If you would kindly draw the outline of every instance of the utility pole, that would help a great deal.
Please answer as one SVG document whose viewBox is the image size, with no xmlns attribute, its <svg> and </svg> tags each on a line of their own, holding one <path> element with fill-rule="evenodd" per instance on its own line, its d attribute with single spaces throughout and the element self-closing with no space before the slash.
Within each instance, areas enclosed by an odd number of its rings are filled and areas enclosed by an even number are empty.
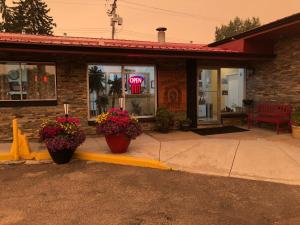
<svg viewBox="0 0 300 225">
<path fill-rule="evenodd" d="M 107 10 L 107 14 L 110 18 L 111 17 L 112 34 L 112 39 L 116 38 L 115 37 L 116 29 L 116 22 L 118 25 L 122 25 L 123 24 L 123 20 L 122 17 L 119 16 L 116 11 L 117 7 L 117 0 L 113 0 L 113 2 L 114 3 L 110 4 L 111 9 L 109 9 Z"/>
</svg>

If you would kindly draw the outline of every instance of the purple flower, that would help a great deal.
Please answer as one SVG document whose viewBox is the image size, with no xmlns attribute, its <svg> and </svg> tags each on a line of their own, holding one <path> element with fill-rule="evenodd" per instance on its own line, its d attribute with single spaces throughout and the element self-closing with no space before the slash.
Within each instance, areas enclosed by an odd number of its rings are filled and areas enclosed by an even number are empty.
<svg viewBox="0 0 300 225">
<path fill-rule="evenodd" d="M 42 127 L 39 132 L 40 134 L 40 139 L 45 142 L 45 143 L 47 147 L 50 151 L 71 150 L 73 151 L 80 145 L 84 142 L 86 137 L 83 131 L 79 129 L 78 125 L 79 125 L 78 120 L 72 118 L 73 119 L 69 121 L 64 119 L 58 119 L 54 122 L 48 122 L 42 125 Z"/>
<path fill-rule="evenodd" d="M 142 133 L 142 129 L 139 123 L 134 119 L 130 117 L 127 111 L 122 111 L 118 109 L 113 108 L 108 111 L 108 116 L 106 120 L 105 121 L 98 124 L 96 129 L 97 133 L 105 135 L 105 136 L 110 135 L 117 135 L 121 133 L 123 133 L 130 139 L 134 139 Z"/>
</svg>

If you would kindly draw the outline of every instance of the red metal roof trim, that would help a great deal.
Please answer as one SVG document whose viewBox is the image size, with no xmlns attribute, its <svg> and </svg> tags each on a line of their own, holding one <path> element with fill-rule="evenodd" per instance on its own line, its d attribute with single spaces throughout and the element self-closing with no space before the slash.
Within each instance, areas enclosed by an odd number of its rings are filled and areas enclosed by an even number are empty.
<svg viewBox="0 0 300 225">
<path fill-rule="evenodd" d="M 234 53 L 234 52 L 241 53 L 238 51 L 228 50 L 220 48 L 213 47 L 209 47 L 206 45 L 195 44 L 175 43 L 163 43 L 146 41 L 124 40 L 117 40 L 97 38 L 75 37 L 54 36 L 32 35 L 25 34 L 7 33 L 2 32 L 0 35 L 0 43 L 25 44 L 45 45 L 68 46 L 86 47 L 109 48 L 133 49 L 144 50 L 152 49 L 150 50 L 171 51 L 169 50 L 176 51 L 203 52 L 211 52 Z"/>
<path fill-rule="evenodd" d="M 231 37 L 226 38 L 222 40 L 211 43 L 206 46 L 212 47 L 216 47 L 225 43 L 227 43 L 241 39 L 245 39 L 250 37 L 253 36 L 258 36 L 264 32 L 270 32 L 273 30 L 271 29 L 279 28 L 286 25 L 290 25 L 299 23 L 300 19 L 300 12 L 280 19 L 274 21 L 263 25 L 245 32 L 235 35 Z"/>
</svg>

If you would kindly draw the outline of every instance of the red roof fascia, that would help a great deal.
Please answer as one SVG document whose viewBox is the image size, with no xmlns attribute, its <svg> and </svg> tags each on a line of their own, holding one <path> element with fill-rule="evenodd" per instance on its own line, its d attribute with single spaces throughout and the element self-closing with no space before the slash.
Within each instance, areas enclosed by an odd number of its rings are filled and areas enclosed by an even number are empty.
<svg viewBox="0 0 300 225">
<path fill-rule="evenodd" d="M 221 49 L 223 48 L 209 47 L 206 45 L 195 44 L 175 43 L 163 43 L 146 41 L 126 40 L 117 40 L 97 38 L 77 37 L 54 36 L 32 35 L 25 34 L 7 33 L 0 33 L 0 43 L 15 44 L 22 44 L 43 45 L 66 46 L 83 47 L 106 48 L 134 49 L 141 50 L 173 51 L 201 52 L 208 52 L 233 53 L 235 52 L 240 53 L 240 51 Z"/>
<path fill-rule="evenodd" d="M 277 30 L 283 34 L 290 28 L 290 33 L 295 33 L 299 32 L 300 20 L 300 13 L 297 13 L 277 20 L 253 29 L 237 35 L 218 41 L 208 44 L 209 47 L 221 47 L 225 44 L 239 40 L 245 39 L 249 39 L 255 37 L 259 37 L 264 35 L 270 32 L 270 36 L 274 35 L 274 34 Z"/>
</svg>

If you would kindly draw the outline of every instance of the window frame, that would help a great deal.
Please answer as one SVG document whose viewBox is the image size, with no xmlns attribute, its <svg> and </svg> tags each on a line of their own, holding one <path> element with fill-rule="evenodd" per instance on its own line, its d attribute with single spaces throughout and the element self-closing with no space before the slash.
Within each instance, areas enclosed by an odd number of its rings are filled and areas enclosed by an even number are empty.
<svg viewBox="0 0 300 225">
<path fill-rule="evenodd" d="M 89 74 L 88 72 L 89 66 L 93 65 L 112 66 L 119 66 L 121 67 L 122 87 L 123 88 L 123 83 L 124 77 L 123 68 L 127 66 L 147 67 L 153 67 L 154 69 L 154 83 L 155 87 L 154 94 L 154 105 L 155 103 L 154 110 L 154 114 L 149 116 L 134 116 L 135 118 L 142 119 L 150 119 L 155 117 L 158 105 L 157 103 L 158 89 L 157 87 L 158 81 L 157 79 L 158 77 L 157 65 L 153 64 L 144 64 L 124 63 L 108 63 L 90 62 L 86 64 L 86 68 L 87 88 L 87 109 L 88 121 L 93 122 L 97 119 L 95 117 L 91 117 L 90 112 L 90 102 L 89 83 Z M 124 90 L 122 89 L 122 94 L 124 94 L 126 99 L 126 95 Z M 125 111 L 126 109 L 126 104 L 125 106 Z"/>
<path fill-rule="evenodd" d="M 21 65 L 29 65 L 31 64 L 36 65 L 40 64 L 47 65 L 51 65 L 55 66 L 54 86 L 55 90 L 55 98 L 45 99 L 23 99 L 22 96 L 22 90 L 21 93 L 21 99 L 19 100 L 4 100 L 0 99 L 0 106 L 6 107 L 11 106 L 40 106 L 38 105 L 44 106 L 48 106 L 57 105 L 57 67 L 56 62 L 32 61 L 0 61 L 0 65 L 5 64 L 17 64 L 19 67 L 19 73 L 20 71 L 21 77 L 21 81 L 22 79 L 22 69 L 20 69 Z M 49 104 L 46 103 L 49 102 Z"/>
</svg>

